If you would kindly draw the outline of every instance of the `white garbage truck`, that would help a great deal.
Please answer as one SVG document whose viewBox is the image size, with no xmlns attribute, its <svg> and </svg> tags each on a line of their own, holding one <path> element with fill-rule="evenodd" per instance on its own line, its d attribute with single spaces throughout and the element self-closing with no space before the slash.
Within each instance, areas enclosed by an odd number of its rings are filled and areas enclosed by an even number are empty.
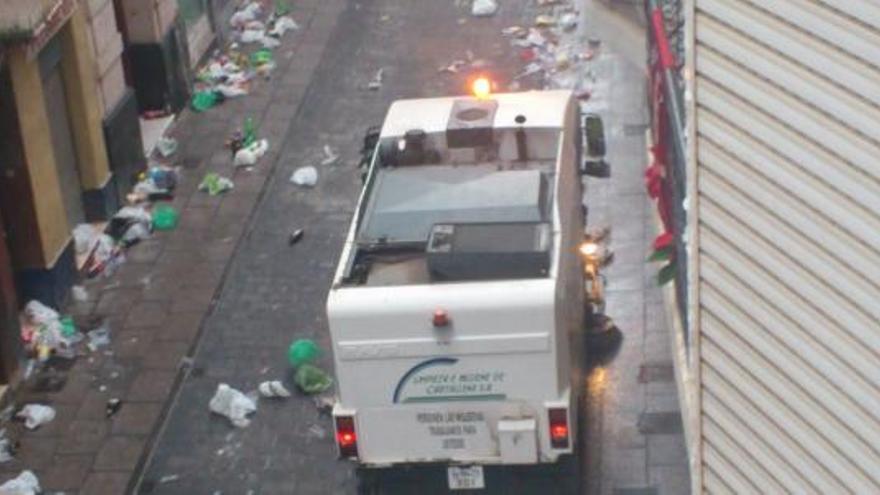
<svg viewBox="0 0 880 495">
<path fill-rule="evenodd" d="M 582 204 L 580 110 L 571 91 L 538 91 L 475 97 L 451 97 L 394 101 L 382 126 L 328 298 L 327 309 L 338 386 L 333 415 L 339 456 L 355 460 L 364 470 L 423 465 L 439 466 L 449 490 L 487 488 L 491 469 L 527 469 L 531 466 L 557 466 L 577 453 L 582 402 L 585 300 L 583 263 L 578 248 L 584 237 L 584 210 Z"/>
</svg>

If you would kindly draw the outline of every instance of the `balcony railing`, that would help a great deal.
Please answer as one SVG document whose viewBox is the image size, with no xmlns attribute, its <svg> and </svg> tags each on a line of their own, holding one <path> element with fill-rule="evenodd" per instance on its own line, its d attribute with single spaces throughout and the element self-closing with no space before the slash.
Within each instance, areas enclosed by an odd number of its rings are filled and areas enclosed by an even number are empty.
<svg viewBox="0 0 880 495">
<path fill-rule="evenodd" d="M 684 106 L 684 83 L 681 74 L 684 58 L 684 21 L 681 0 L 646 0 L 645 5 L 648 24 L 648 63 L 650 70 L 649 104 L 653 137 L 653 162 L 649 175 L 659 182 L 658 187 L 652 188 L 652 196 L 656 196 L 659 211 L 665 231 L 674 237 L 670 258 L 675 268 L 673 280 L 675 287 L 677 307 L 682 324 L 685 342 L 689 341 L 687 274 L 687 252 L 685 246 L 687 215 L 684 205 L 686 198 L 686 126 Z"/>
</svg>

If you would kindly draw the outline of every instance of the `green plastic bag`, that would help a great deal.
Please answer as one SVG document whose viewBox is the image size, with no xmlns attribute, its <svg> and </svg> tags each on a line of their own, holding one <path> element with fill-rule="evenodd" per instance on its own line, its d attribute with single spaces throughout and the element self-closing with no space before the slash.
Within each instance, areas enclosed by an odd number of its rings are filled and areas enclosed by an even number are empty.
<svg viewBox="0 0 880 495">
<path fill-rule="evenodd" d="M 273 62 L 273 55 L 271 51 L 267 49 L 261 49 L 251 54 L 250 59 L 252 65 L 256 67 L 263 65 L 268 64 Z"/>
<path fill-rule="evenodd" d="M 62 336 L 67 337 L 73 336 L 76 332 L 76 327 L 73 318 L 69 316 L 65 316 L 60 319 L 61 328 L 61 332 Z"/>
<path fill-rule="evenodd" d="M 212 196 L 214 196 L 230 190 L 233 188 L 233 184 L 231 180 L 214 173 L 207 173 L 198 187 L 199 190 L 207 192 Z"/>
<path fill-rule="evenodd" d="M 154 208 L 152 216 L 153 218 L 153 229 L 161 231 L 173 230 L 177 225 L 179 218 L 179 214 L 175 208 L 167 205 L 159 205 Z"/>
<path fill-rule="evenodd" d="M 303 364 L 297 368 L 294 380 L 297 386 L 306 394 L 315 394 L 323 392 L 330 388 L 333 383 L 333 379 L 325 372 L 319 368 L 310 364 Z"/>
<path fill-rule="evenodd" d="M 313 340 L 307 339 L 298 339 L 289 346 L 288 353 L 288 357 L 290 364 L 294 367 L 298 367 L 307 363 L 313 362 L 320 355 L 320 350 Z"/>
<path fill-rule="evenodd" d="M 213 91 L 199 91 L 193 95 L 191 103 L 192 107 L 195 111 L 202 112 L 214 107 L 218 102 L 217 94 Z"/>
</svg>

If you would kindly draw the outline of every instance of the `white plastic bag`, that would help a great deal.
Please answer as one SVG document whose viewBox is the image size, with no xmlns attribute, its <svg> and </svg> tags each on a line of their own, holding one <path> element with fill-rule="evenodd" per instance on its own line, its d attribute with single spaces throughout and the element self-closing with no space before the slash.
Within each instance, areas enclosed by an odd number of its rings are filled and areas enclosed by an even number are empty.
<svg viewBox="0 0 880 495">
<path fill-rule="evenodd" d="M 97 351 L 100 348 L 110 344 L 110 330 L 106 320 L 97 328 L 86 333 L 89 341 L 87 344 L 88 348 L 93 352 Z"/>
<path fill-rule="evenodd" d="M 6 436 L 6 428 L 0 430 L 0 464 L 8 462 L 14 459 L 12 452 L 12 446 L 9 439 Z"/>
<path fill-rule="evenodd" d="M 89 224 L 78 224 L 73 230 L 72 234 L 74 238 L 75 248 L 76 252 L 80 254 L 84 254 L 88 252 L 92 246 L 100 232 L 93 226 Z"/>
<path fill-rule="evenodd" d="M 566 31 L 570 31 L 576 28 L 578 23 L 578 19 L 577 14 L 570 12 L 561 16 L 559 20 L 559 24 L 562 29 Z"/>
<path fill-rule="evenodd" d="M 220 383 L 213 397 L 209 403 L 209 408 L 211 412 L 227 417 L 233 425 L 240 428 L 247 427 L 251 421 L 246 417 L 257 410 L 256 402 L 238 390 L 230 387 L 224 383 Z"/>
<path fill-rule="evenodd" d="M 101 234 L 98 238 L 94 250 L 94 264 L 104 264 L 112 258 L 115 245 L 114 240 L 108 234 Z"/>
<path fill-rule="evenodd" d="M 260 42 L 262 42 L 265 36 L 263 30 L 252 30 L 248 29 L 241 32 L 240 38 L 240 42 L 246 44 Z"/>
<path fill-rule="evenodd" d="M 156 149 L 158 150 L 162 157 L 167 158 L 175 154 L 178 148 L 178 141 L 170 137 L 162 136 L 159 140 L 156 145 Z"/>
<path fill-rule="evenodd" d="M 290 30 L 298 30 L 299 28 L 298 24 L 289 16 L 281 16 L 276 20 L 273 28 L 269 32 L 270 36 L 280 37 L 284 36 L 285 33 Z"/>
<path fill-rule="evenodd" d="M 258 388 L 259 393 L 265 398 L 287 398 L 291 396 L 290 391 L 284 386 L 282 382 L 278 380 L 266 381 L 261 383 Z"/>
<path fill-rule="evenodd" d="M 31 300 L 25 307 L 25 313 L 31 321 L 37 324 L 47 324 L 51 322 L 56 321 L 60 318 L 58 312 L 36 300 Z"/>
<path fill-rule="evenodd" d="M 260 42 L 262 43 L 263 47 L 269 49 L 273 49 L 278 47 L 282 44 L 277 38 L 270 36 L 263 36 Z"/>
<path fill-rule="evenodd" d="M 143 223 L 148 225 L 152 223 L 152 216 L 144 207 L 127 206 L 120 209 L 114 216 L 115 218 L 126 219 Z"/>
<path fill-rule="evenodd" d="M 86 288 L 80 285 L 75 285 L 71 287 L 71 295 L 74 301 L 79 302 L 87 302 L 89 298 L 88 292 Z"/>
<path fill-rule="evenodd" d="M 259 2 L 252 2 L 247 5 L 233 14 L 230 19 L 230 25 L 235 28 L 243 27 L 247 23 L 254 20 L 261 12 L 261 6 Z"/>
<path fill-rule="evenodd" d="M 19 476 L 6 482 L 2 485 L 0 485 L 0 495 L 35 495 L 42 491 L 38 480 L 34 473 L 29 470 L 24 470 Z"/>
<path fill-rule="evenodd" d="M 472 5 L 472 9 L 471 14 L 476 17 L 487 16 L 491 16 L 495 14 L 498 10 L 499 6 L 496 0 L 474 0 Z"/>
<path fill-rule="evenodd" d="M 263 139 L 257 141 L 249 146 L 238 150 L 234 158 L 234 166 L 238 167 L 247 166 L 252 166 L 267 152 L 269 145 L 268 140 Z"/>
<path fill-rule="evenodd" d="M 123 242 L 129 245 L 138 241 L 148 239 L 151 235 L 148 227 L 147 227 L 142 223 L 135 223 L 126 230 L 122 237 Z"/>
<path fill-rule="evenodd" d="M 247 95 L 248 91 L 238 86 L 229 84 L 220 84 L 215 87 L 215 90 L 220 92 L 226 98 L 232 98 Z"/>
<path fill-rule="evenodd" d="M 33 430 L 44 424 L 51 422 L 55 418 L 56 412 L 53 407 L 40 404 L 27 404 L 16 415 L 16 416 L 25 420 L 25 427 L 31 430 Z"/>
<path fill-rule="evenodd" d="M 289 180 L 297 185 L 307 187 L 313 187 L 317 184 L 318 178 L 318 173 L 316 168 L 312 166 L 307 166 L 296 169 Z"/>
</svg>

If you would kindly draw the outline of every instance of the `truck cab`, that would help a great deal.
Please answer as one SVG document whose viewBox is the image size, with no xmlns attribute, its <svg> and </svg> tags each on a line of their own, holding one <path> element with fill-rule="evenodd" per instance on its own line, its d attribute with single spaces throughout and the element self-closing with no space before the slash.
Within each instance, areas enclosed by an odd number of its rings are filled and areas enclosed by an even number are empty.
<svg viewBox="0 0 880 495">
<path fill-rule="evenodd" d="M 582 381 L 584 306 L 583 265 L 577 249 L 585 233 L 580 172 L 580 113 L 571 91 L 537 91 L 486 96 L 396 100 L 388 110 L 328 297 L 327 309 L 338 387 L 333 413 L 339 454 L 369 468 L 435 463 L 448 466 L 449 488 L 484 487 L 483 466 L 552 464 L 576 452 Z"/>
</svg>

